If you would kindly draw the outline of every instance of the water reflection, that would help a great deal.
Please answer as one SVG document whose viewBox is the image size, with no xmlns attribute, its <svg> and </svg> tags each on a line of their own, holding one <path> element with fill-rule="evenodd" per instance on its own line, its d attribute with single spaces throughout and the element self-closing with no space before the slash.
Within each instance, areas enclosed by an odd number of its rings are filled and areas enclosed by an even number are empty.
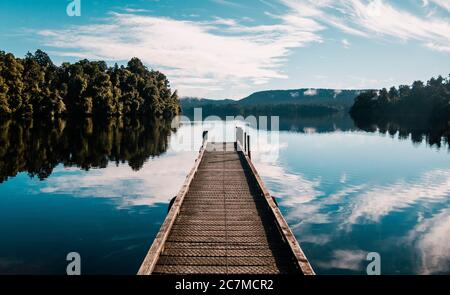
<svg viewBox="0 0 450 295">
<path fill-rule="evenodd" d="M 419 253 L 416 269 L 418 273 L 425 274 L 445 273 L 449 271 L 450 259 L 450 207 L 448 207 L 429 217 L 425 217 L 422 213 L 418 218 L 418 223 L 410 232 L 404 242 L 414 245 Z"/>
<path fill-rule="evenodd" d="M 355 271 L 360 271 L 364 268 L 363 263 L 367 256 L 367 252 L 360 250 L 334 250 L 331 255 L 331 259 L 324 261 L 318 262 L 318 266 L 324 269 L 339 269 Z"/>
<path fill-rule="evenodd" d="M 9 237 L 8 243 L 0 243 L 0 273 L 64 273 L 66 253 L 75 249 L 83 252 L 86 273 L 135 273 L 167 213 L 167 203 L 177 192 L 194 162 L 201 140 L 202 129 L 208 129 L 212 140 L 233 140 L 235 124 L 182 125 L 175 133 L 163 122 L 139 122 L 125 121 L 95 122 L 90 120 L 83 122 L 58 121 L 49 126 L 29 123 L 6 122 L 1 125 L 0 170 L 3 182 L 0 187 L 0 234 Z M 368 251 L 381 253 L 383 274 L 424 273 L 450 273 L 450 164 L 448 150 L 428 147 L 430 142 L 412 145 L 409 141 L 394 139 L 375 128 L 369 133 L 343 127 L 333 120 L 326 122 L 292 122 L 286 126 L 295 126 L 279 133 L 279 141 L 253 140 L 252 159 L 271 192 L 278 200 L 279 206 L 318 274 L 365 274 L 366 258 Z M 181 148 L 191 136 L 196 137 L 188 151 Z M 250 135 L 264 139 L 264 131 L 249 130 Z M 29 179 L 26 172 L 46 180 Z M 29 252 L 30 244 L 37 253 Z M 304 131 L 314 127 L 315 133 Z M 6 177 L 18 174 L 5 182 Z"/>
<path fill-rule="evenodd" d="M 68 169 L 61 166 L 56 167 L 53 175 L 34 193 L 41 193 L 74 196 L 80 198 L 104 198 L 114 202 L 118 208 L 130 208 L 136 206 L 152 206 L 156 204 L 164 204 L 170 201 L 171 198 L 176 195 L 193 163 L 195 157 L 195 153 L 186 152 L 174 154 L 170 153 L 161 157 L 155 158 L 150 162 L 145 163 L 142 168 L 137 171 L 131 171 L 127 164 L 121 164 L 100 169 L 94 169 L 86 173 L 80 173 L 76 168 L 72 169 Z"/>
<path fill-rule="evenodd" d="M 13 151 L 13 146 L 21 148 L 18 144 L 6 146 L 9 154 L 16 153 L 23 157 L 25 164 L 14 169 L 24 171 L 0 184 L 0 234 L 9 238 L 0 244 L 0 274 L 65 274 L 67 253 L 75 251 L 80 253 L 83 259 L 82 274 L 135 274 L 165 217 L 169 200 L 177 193 L 194 162 L 197 152 L 180 152 L 175 150 L 176 138 L 190 129 L 182 128 L 175 132 L 162 122 L 116 123 L 112 121 L 108 132 L 102 133 L 103 129 L 94 122 L 73 126 L 67 121 L 63 129 L 51 131 L 59 136 L 52 136 L 42 131 L 42 137 L 38 129 L 10 126 L 7 133 L 10 142 L 19 142 L 14 138 L 15 130 L 20 130 L 29 136 L 20 135 L 28 145 L 42 151 L 42 155 L 56 154 L 49 160 L 45 157 L 39 162 L 51 167 L 40 182 L 37 177 L 31 178 L 26 174 L 32 169 L 27 165 L 26 151 Z M 84 155 L 70 155 L 71 151 L 85 145 Z M 78 134 L 80 140 L 68 139 L 69 134 Z M 89 133 L 77 126 L 91 126 Z"/>
<path fill-rule="evenodd" d="M 357 129 L 351 117 L 347 114 L 343 112 L 338 113 L 333 115 L 325 116 L 301 117 L 294 117 L 284 116 L 280 117 L 279 124 L 279 129 L 282 131 L 288 131 L 306 133 L 325 133 L 339 131 L 353 131 Z M 268 130 L 272 129 L 270 125 L 270 119 L 269 121 Z M 256 128 L 256 125 L 251 127 Z"/>
<path fill-rule="evenodd" d="M 367 265 L 366 256 L 368 252 L 380 252 L 382 259 L 382 274 L 409 273 L 450 273 L 450 267 L 450 193 L 450 164 L 447 150 L 430 149 L 425 143 L 414 146 L 378 133 L 370 134 L 362 132 L 336 132 L 328 134 L 309 134 L 282 132 L 280 138 L 282 148 L 278 160 L 267 161 L 263 151 L 254 152 L 253 160 L 273 195 L 277 197 L 281 209 L 317 272 L 323 274 L 351 273 L 364 274 Z"/>
<path fill-rule="evenodd" d="M 98 121 L 88 118 L 82 121 L 74 120 L 65 120 L 61 119 L 45 123 L 41 122 L 8 120 L 0 123 L 0 182 L 6 181 L 9 177 L 14 176 L 21 172 L 26 172 L 31 176 L 36 176 L 41 180 L 47 178 L 58 164 L 62 164 L 67 167 L 75 166 L 87 170 L 91 168 L 105 168 L 111 160 L 117 164 L 126 162 L 134 170 L 139 170 L 147 159 L 165 152 L 168 146 L 168 137 L 171 131 L 169 123 L 162 121 L 127 120 L 116 118 Z"/>
<path fill-rule="evenodd" d="M 428 118 L 424 118 L 413 116 L 412 117 L 400 118 L 396 119 L 380 118 L 376 120 L 369 120 L 362 118 L 354 118 L 356 126 L 360 129 L 369 132 L 377 132 L 390 134 L 392 136 L 398 134 L 399 139 L 404 139 L 411 138 L 412 143 L 421 143 L 425 140 L 430 146 L 435 146 L 440 147 L 443 145 L 449 145 L 450 149 L 450 117 L 448 122 L 430 122 Z"/>
<path fill-rule="evenodd" d="M 402 179 L 390 185 L 367 187 L 359 193 L 358 198 L 353 202 L 351 212 L 347 219 L 348 223 L 353 224 L 367 221 L 374 222 L 379 222 L 381 218 L 395 211 L 399 211 L 418 203 L 438 203 L 446 200 L 450 195 L 450 170 L 436 169 L 425 173 L 417 179 L 406 181 Z"/>
<path fill-rule="evenodd" d="M 426 119 L 418 117 L 414 117 L 398 119 L 386 118 L 377 120 L 365 118 L 352 118 L 347 112 L 339 112 L 331 115 L 321 116 L 279 116 L 279 130 L 297 132 L 309 134 L 318 133 L 326 133 L 340 131 L 356 131 L 361 130 L 373 133 L 388 134 L 392 137 L 396 137 L 400 139 L 410 139 L 413 143 L 418 144 L 424 141 L 430 145 L 439 147 L 444 146 L 450 147 L 450 121 L 446 122 L 431 122 Z M 255 124 L 250 120 L 248 122 L 252 128 L 265 129 L 266 127 Z M 202 112 L 203 118 L 216 115 L 206 112 Z M 267 130 L 272 130 L 270 119 L 267 120 Z M 188 116 L 192 121 L 194 116 Z M 227 119 L 224 115 L 221 119 Z"/>
<path fill-rule="evenodd" d="M 84 120 L 65 120 L 61 119 L 46 123 L 42 122 L 9 120 L 0 122 L 0 183 L 21 172 L 27 172 L 31 177 L 35 176 L 42 180 L 48 177 L 59 163 L 67 167 L 75 166 L 87 170 L 91 168 L 106 168 L 109 162 L 126 163 L 135 171 L 140 170 L 148 158 L 160 155 L 168 149 L 168 138 L 171 133 L 170 122 L 130 119 L 113 118 L 108 120 L 94 120 L 89 118 Z M 386 122 L 364 122 L 356 120 L 356 126 L 367 132 L 386 133 L 399 139 L 410 138 L 415 143 L 421 143 L 425 137 L 427 144 L 439 146 L 449 144 L 450 132 L 444 126 L 430 127 L 419 122 L 404 122 L 400 123 Z M 339 113 L 334 115 L 325 117 L 281 117 L 279 125 L 280 130 L 310 134 L 349 131 L 357 131 L 355 125 L 348 114 Z M 266 146 L 271 149 L 272 153 L 277 153 L 283 146 L 273 147 L 264 143 L 259 148 Z M 228 133 L 234 136 L 233 126 Z M 271 130 L 270 121 L 268 119 L 268 130 Z M 343 173 L 341 183 L 347 176 Z M 249 125 L 252 128 L 262 127 Z"/>
</svg>

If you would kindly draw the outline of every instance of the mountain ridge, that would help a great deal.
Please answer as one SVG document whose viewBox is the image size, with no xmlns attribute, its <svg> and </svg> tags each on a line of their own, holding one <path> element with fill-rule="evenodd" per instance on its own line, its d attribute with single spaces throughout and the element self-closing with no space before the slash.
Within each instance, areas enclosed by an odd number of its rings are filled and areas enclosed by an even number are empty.
<svg viewBox="0 0 450 295">
<path fill-rule="evenodd" d="M 355 98 L 361 93 L 368 90 L 364 89 L 337 89 L 315 88 L 301 88 L 297 89 L 275 90 L 265 90 L 255 92 L 241 99 L 236 100 L 228 99 L 215 99 L 192 97 L 183 97 L 179 100 L 183 108 L 192 108 L 206 106 L 206 105 L 213 106 L 234 105 L 242 107 L 246 107 L 258 105 L 290 105 L 294 104 L 299 105 L 319 105 L 333 107 L 339 109 L 347 109 L 352 106 Z"/>
</svg>

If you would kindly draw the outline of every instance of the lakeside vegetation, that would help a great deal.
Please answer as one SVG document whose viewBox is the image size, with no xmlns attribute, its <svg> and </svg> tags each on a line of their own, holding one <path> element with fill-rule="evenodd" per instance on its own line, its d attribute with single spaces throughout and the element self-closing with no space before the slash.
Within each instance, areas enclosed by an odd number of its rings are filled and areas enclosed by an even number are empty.
<svg viewBox="0 0 450 295">
<path fill-rule="evenodd" d="M 100 116 L 104 117 L 117 116 L 138 116 L 143 115 L 154 118 L 161 117 L 173 117 L 179 113 L 180 109 L 177 91 L 172 92 L 168 79 L 164 74 L 158 71 L 148 70 L 138 58 L 132 58 L 126 66 L 118 66 L 108 67 L 105 61 L 90 61 L 85 59 L 72 64 L 65 62 L 60 66 L 56 66 L 45 52 L 38 50 L 33 54 L 29 53 L 23 58 L 16 58 L 13 54 L 0 51 L 0 116 L 21 117 L 50 118 L 68 116 Z"/>
<path fill-rule="evenodd" d="M 397 88 L 392 86 L 388 91 L 385 87 L 379 91 L 371 90 L 363 93 L 356 97 L 354 105 L 350 108 L 350 113 L 354 118 L 361 119 L 361 118 L 368 119 L 393 118 L 398 119 L 413 118 L 423 121 L 428 121 L 431 123 L 446 122 L 450 121 L 450 75 L 447 80 L 440 76 L 437 78 L 432 78 L 424 84 L 422 81 L 416 81 L 410 86 L 406 85 L 402 85 Z"/>
<path fill-rule="evenodd" d="M 449 145 L 450 141 L 450 75 L 447 80 L 440 76 L 437 78 L 433 78 L 425 83 L 421 81 L 416 81 L 410 86 L 402 85 L 397 88 L 393 87 L 388 90 L 384 88 L 378 91 L 367 91 L 361 94 L 355 99 L 355 103 L 349 111 L 357 127 L 365 131 L 387 133 L 392 136 L 398 133 L 401 138 L 406 138 L 411 136 L 412 142 L 419 143 L 425 140 L 429 145 L 434 146 Z"/>
<path fill-rule="evenodd" d="M 127 163 L 135 171 L 141 169 L 145 162 L 150 158 L 164 153 L 168 147 L 170 135 L 173 130 L 168 120 L 160 120 L 133 118 L 111 117 L 98 120 L 89 117 L 81 120 L 77 120 L 73 118 L 57 118 L 51 122 L 40 120 L 29 119 L 25 120 L 9 119 L 0 122 L 0 184 L 21 172 L 27 172 L 30 177 L 37 177 L 42 180 L 50 176 L 56 166 L 61 164 L 65 167 L 79 167 L 85 170 L 93 168 L 106 168 L 111 162 L 116 164 Z"/>
</svg>

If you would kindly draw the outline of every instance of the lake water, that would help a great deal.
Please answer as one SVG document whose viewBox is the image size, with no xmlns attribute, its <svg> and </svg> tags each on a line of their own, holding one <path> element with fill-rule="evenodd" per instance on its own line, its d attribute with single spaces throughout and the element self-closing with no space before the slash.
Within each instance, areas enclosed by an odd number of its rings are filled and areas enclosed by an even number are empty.
<svg viewBox="0 0 450 295">
<path fill-rule="evenodd" d="M 91 122 L 76 125 L 60 122 L 51 130 L 34 125 L 21 128 L 12 122 L 2 126 L 0 139 L 0 273 L 39 274 L 65 274 L 67 252 L 80 252 L 83 274 L 135 274 L 166 215 L 169 201 L 176 194 L 193 164 L 201 144 L 201 130 L 209 130 L 210 140 L 234 140 L 234 128 L 242 122 L 195 124 L 182 124 L 176 131 L 162 126 L 117 122 L 101 126 Z M 368 132 L 357 130 L 349 117 L 280 122 L 282 131 L 276 132 L 247 128 L 252 137 L 252 160 L 275 198 L 317 274 L 366 274 L 368 252 L 379 252 L 382 274 L 411 274 L 450 273 L 450 154 L 446 141 L 439 148 L 395 133 Z"/>
</svg>

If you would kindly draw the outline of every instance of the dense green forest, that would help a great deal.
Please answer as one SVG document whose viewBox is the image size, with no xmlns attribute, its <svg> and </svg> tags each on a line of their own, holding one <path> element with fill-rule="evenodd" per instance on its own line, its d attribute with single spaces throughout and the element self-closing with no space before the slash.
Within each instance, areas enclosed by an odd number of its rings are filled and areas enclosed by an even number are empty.
<svg viewBox="0 0 450 295">
<path fill-rule="evenodd" d="M 43 117 L 50 118 L 70 115 L 81 116 L 133 116 L 144 115 L 150 117 L 172 117 L 180 112 L 179 100 L 176 92 L 171 91 L 169 82 L 165 75 L 158 71 L 148 70 L 138 58 L 132 58 L 125 67 L 116 64 L 112 67 L 108 67 L 104 61 L 94 61 L 82 60 L 73 64 L 64 63 L 60 66 L 56 66 L 45 52 L 38 50 L 33 54 L 29 53 L 23 58 L 16 58 L 13 54 L 0 51 L 0 116 L 31 117 Z"/>
<path fill-rule="evenodd" d="M 414 118 L 418 120 L 436 123 L 441 122 L 447 123 L 450 119 L 450 75 L 447 80 L 440 76 L 437 78 L 432 78 L 425 84 L 421 81 L 415 81 L 412 86 L 402 85 L 397 88 L 392 86 L 388 91 L 385 87 L 378 91 L 371 90 L 363 93 L 356 97 L 354 105 L 350 108 L 350 113 L 354 118 L 358 119 L 362 118 L 369 119 L 385 118 L 389 117 L 394 118 Z"/>
<path fill-rule="evenodd" d="M 398 133 L 400 137 L 406 137 L 410 136 L 413 142 L 420 143 L 424 138 L 428 144 L 440 147 L 445 141 L 448 146 L 450 143 L 450 76 L 447 80 L 440 76 L 439 77 L 430 79 L 426 84 L 420 81 L 416 81 L 410 86 L 402 85 L 397 88 L 393 87 L 388 90 L 384 88 L 378 91 L 368 91 L 361 94 L 355 99 L 355 103 L 349 111 L 357 127 L 363 130 L 372 132 L 377 131 L 393 135 Z"/>
<path fill-rule="evenodd" d="M 7 119 L 0 121 L 0 183 L 22 172 L 27 172 L 31 177 L 35 176 L 42 180 L 48 177 L 56 166 L 62 164 L 66 167 L 79 167 L 86 170 L 93 168 L 105 168 L 112 162 L 118 163 L 127 163 L 134 170 L 139 170 L 149 157 L 157 156 L 165 152 L 168 147 L 170 135 L 173 130 L 168 120 L 161 120 L 121 117 L 113 117 L 97 120 L 87 117 L 81 120 L 73 118 L 56 118 L 50 122 L 32 119 L 22 120 Z"/>
</svg>

